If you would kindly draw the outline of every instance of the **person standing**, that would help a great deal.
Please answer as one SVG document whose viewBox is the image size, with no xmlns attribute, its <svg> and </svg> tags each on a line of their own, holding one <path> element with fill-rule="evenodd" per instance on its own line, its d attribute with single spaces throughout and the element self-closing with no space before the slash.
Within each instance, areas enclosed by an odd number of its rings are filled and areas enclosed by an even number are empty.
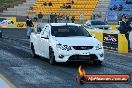
<svg viewBox="0 0 132 88">
<path fill-rule="evenodd" d="M 52 6 L 52 4 L 53 3 L 49 2 L 49 6 Z"/>
<path fill-rule="evenodd" d="M 54 15 L 54 22 L 57 23 L 57 19 L 58 17 L 56 13 Z"/>
<path fill-rule="evenodd" d="M 75 21 L 75 17 L 74 14 L 71 18 L 72 23 L 76 22 Z"/>
<path fill-rule="evenodd" d="M 128 21 L 128 17 L 124 16 L 121 23 L 120 24 L 119 30 L 121 34 L 125 34 L 125 36 L 128 41 L 128 52 L 130 52 L 131 48 L 130 50 L 130 45 L 129 34 L 132 29 L 131 25 L 130 27 L 130 22 Z"/>
<path fill-rule="evenodd" d="M 66 18 L 66 23 L 69 23 L 69 15 L 66 15 L 65 20 Z"/>
<path fill-rule="evenodd" d="M 82 12 L 80 14 L 80 24 L 84 24 L 83 23 L 84 16 Z"/>
<path fill-rule="evenodd" d="M 38 15 L 39 22 L 42 22 L 43 16 L 44 15 L 40 12 Z"/>
<path fill-rule="evenodd" d="M 32 31 L 33 23 L 32 21 L 28 16 L 26 21 L 27 31 L 27 36 L 29 39 Z"/>
<path fill-rule="evenodd" d="M 125 16 L 125 14 L 123 14 L 120 18 L 118 22 L 118 25 L 120 25 L 120 24 L 124 18 Z"/>
<path fill-rule="evenodd" d="M 54 19 L 53 13 L 51 13 L 50 16 L 50 23 L 53 23 L 53 19 Z"/>
</svg>

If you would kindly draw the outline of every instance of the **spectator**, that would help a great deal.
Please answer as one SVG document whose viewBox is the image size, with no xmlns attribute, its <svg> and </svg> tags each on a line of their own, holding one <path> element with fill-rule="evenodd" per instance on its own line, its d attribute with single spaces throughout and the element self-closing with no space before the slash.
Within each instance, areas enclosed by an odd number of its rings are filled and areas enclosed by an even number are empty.
<svg viewBox="0 0 132 88">
<path fill-rule="evenodd" d="M 83 23 L 84 16 L 82 12 L 80 14 L 80 24 L 84 24 Z"/>
<path fill-rule="evenodd" d="M 74 0 L 72 0 L 71 3 L 72 4 L 74 4 Z"/>
<path fill-rule="evenodd" d="M 106 16 L 105 18 L 104 21 L 107 25 L 108 24 L 108 20 Z"/>
<path fill-rule="evenodd" d="M 34 10 L 32 6 L 28 9 L 30 10 Z"/>
<path fill-rule="evenodd" d="M 130 50 L 130 45 L 129 34 L 132 28 L 131 28 L 129 20 L 128 22 L 128 17 L 124 16 L 126 17 L 123 17 L 123 19 L 121 23 L 120 24 L 119 30 L 121 34 L 125 34 L 125 36 L 128 41 L 128 50 L 130 53 L 131 48 Z"/>
<path fill-rule="evenodd" d="M 67 5 L 67 9 L 70 9 L 71 7 L 71 5 Z"/>
<path fill-rule="evenodd" d="M 123 14 L 119 20 L 118 23 L 118 25 L 120 25 L 120 21 L 121 23 L 122 21 L 125 16 L 125 14 Z"/>
<path fill-rule="evenodd" d="M 42 4 L 45 6 L 47 6 L 47 3 L 45 2 Z"/>
<path fill-rule="evenodd" d="M 53 19 L 54 19 L 53 13 L 51 13 L 50 16 L 50 23 L 53 23 Z"/>
<path fill-rule="evenodd" d="M 66 15 L 66 21 L 68 24 L 69 20 L 69 15 Z"/>
<path fill-rule="evenodd" d="M 27 36 L 29 39 L 32 31 L 33 23 L 32 21 L 28 16 L 26 21 L 27 31 Z"/>
<path fill-rule="evenodd" d="M 49 6 L 52 6 L 52 4 L 53 3 L 49 2 Z"/>
<path fill-rule="evenodd" d="M 61 21 L 60 22 L 64 23 L 66 18 L 65 14 L 61 14 L 60 19 L 61 17 Z"/>
<path fill-rule="evenodd" d="M 71 18 L 72 23 L 76 22 L 75 21 L 75 17 L 74 14 Z"/>
<path fill-rule="evenodd" d="M 117 8 L 117 5 L 114 5 L 112 10 L 117 10 L 118 6 Z"/>
<path fill-rule="evenodd" d="M 57 19 L 58 17 L 55 12 L 54 17 L 54 22 L 57 23 Z"/>
<path fill-rule="evenodd" d="M 132 1 L 130 0 L 126 0 L 126 4 L 132 4 Z"/>
<path fill-rule="evenodd" d="M 39 22 L 42 22 L 43 16 L 44 15 L 40 12 L 38 15 Z"/>
<path fill-rule="evenodd" d="M 92 19 L 93 20 L 97 19 L 96 18 L 96 14 L 93 14 Z"/>
<path fill-rule="evenodd" d="M 123 10 L 123 6 L 124 5 L 120 4 L 118 10 L 121 11 Z"/>
<path fill-rule="evenodd" d="M 70 3 L 69 5 L 68 3 L 66 6 L 66 9 L 70 9 L 71 7 Z"/>
<path fill-rule="evenodd" d="M 37 20 L 37 17 L 34 17 L 34 21 L 37 22 L 38 18 Z"/>
<path fill-rule="evenodd" d="M 60 8 L 66 8 L 66 6 L 64 2 L 62 7 L 61 5 Z"/>
</svg>

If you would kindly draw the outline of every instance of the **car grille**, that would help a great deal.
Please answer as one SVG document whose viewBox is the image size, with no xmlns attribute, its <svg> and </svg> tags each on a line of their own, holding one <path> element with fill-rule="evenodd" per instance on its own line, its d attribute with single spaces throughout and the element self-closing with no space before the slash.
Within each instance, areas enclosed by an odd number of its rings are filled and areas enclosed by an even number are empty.
<svg viewBox="0 0 132 88">
<path fill-rule="evenodd" d="M 76 50 L 88 50 L 93 48 L 93 46 L 74 46 L 72 47 Z"/>
<path fill-rule="evenodd" d="M 94 54 L 90 54 L 92 55 L 74 55 L 70 57 L 68 61 L 88 61 L 97 60 L 99 58 Z"/>
</svg>

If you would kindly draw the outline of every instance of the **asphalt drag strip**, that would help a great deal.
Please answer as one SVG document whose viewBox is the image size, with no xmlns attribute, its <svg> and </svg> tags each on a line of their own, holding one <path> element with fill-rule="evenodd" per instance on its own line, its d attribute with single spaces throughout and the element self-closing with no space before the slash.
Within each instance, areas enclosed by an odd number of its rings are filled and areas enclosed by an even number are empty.
<svg viewBox="0 0 132 88">
<path fill-rule="evenodd" d="M 132 58 L 130 57 L 117 55 L 115 54 L 105 52 L 105 60 L 101 66 L 92 65 L 85 63 L 63 63 L 55 65 L 53 65 L 53 66 L 49 64 L 48 60 L 45 60 L 45 58 L 34 58 L 32 57 L 32 53 L 29 46 L 29 40 L 23 35 L 25 32 L 25 30 L 12 31 L 15 30 L 13 29 L 11 30 L 4 30 L 4 39 L 0 39 L 0 73 L 7 79 L 17 87 L 15 88 L 132 88 L 132 82 L 131 82 L 128 84 L 91 84 L 79 85 L 76 81 L 76 75 L 78 72 L 78 68 L 81 64 L 83 66 L 86 71 L 87 74 L 130 74 L 132 77 L 132 69 L 131 71 L 132 65 Z M 8 32 L 10 31 L 13 33 L 11 34 L 18 34 L 20 35 L 12 35 Z"/>
</svg>

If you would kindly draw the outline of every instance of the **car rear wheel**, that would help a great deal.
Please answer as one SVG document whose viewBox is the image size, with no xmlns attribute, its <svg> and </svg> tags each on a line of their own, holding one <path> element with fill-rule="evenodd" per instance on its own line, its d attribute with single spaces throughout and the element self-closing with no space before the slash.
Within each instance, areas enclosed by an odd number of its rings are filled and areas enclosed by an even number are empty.
<svg viewBox="0 0 132 88">
<path fill-rule="evenodd" d="M 35 45 L 31 44 L 31 48 L 33 55 L 34 58 L 36 58 L 40 56 L 36 55 L 35 51 L 34 46 Z"/>
<path fill-rule="evenodd" d="M 51 65 L 55 65 L 56 62 L 55 59 L 54 53 L 52 48 L 49 48 L 49 62 Z"/>
</svg>

